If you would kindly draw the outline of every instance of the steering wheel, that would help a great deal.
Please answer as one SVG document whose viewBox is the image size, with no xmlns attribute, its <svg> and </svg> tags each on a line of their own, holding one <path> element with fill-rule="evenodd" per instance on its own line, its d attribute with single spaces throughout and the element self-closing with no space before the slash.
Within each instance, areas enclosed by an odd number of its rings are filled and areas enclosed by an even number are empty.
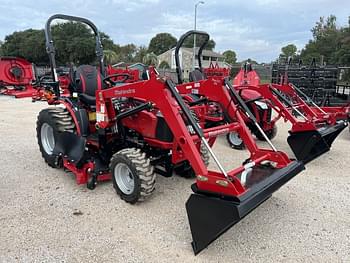
<svg viewBox="0 0 350 263">
<path fill-rule="evenodd" d="M 51 76 L 45 75 L 41 77 L 40 77 L 38 81 L 36 82 L 39 86 L 41 85 L 46 86 L 50 86 L 54 84 L 54 82 Z"/>
<path fill-rule="evenodd" d="M 119 74 L 115 74 L 109 75 L 103 79 L 103 82 L 108 85 L 109 84 L 116 85 L 114 84 L 120 83 L 124 83 L 127 79 L 131 79 L 132 76 L 130 74 L 124 73 L 117 73 Z M 125 77 L 122 79 L 117 81 L 113 81 L 112 78 L 117 78 L 120 77 Z"/>
</svg>

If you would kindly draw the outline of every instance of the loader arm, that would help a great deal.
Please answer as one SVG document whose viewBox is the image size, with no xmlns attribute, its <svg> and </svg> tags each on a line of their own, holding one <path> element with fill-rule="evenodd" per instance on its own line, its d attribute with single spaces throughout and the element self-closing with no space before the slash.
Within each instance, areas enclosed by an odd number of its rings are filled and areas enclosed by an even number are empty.
<svg viewBox="0 0 350 263">
<path fill-rule="evenodd" d="M 306 163 L 329 151 L 333 142 L 343 129 L 347 126 L 347 122 L 342 120 L 337 120 L 336 115 L 317 111 L 304 102 L 293 87 L 289 85 L 266 84 L 256 86 L 250 85 L 240 86 L 240 88 L 251 90 L 253 90 L 261 94 L 263 98 L 269 101 L 270 105 L 279 115 L 292 124 L 287 141 L 298 160 L 302 161 Z M 299 118 L 295 116 L 296 114 Z"/>
<path fill-rule="evenodd" d="M 204 96 L 204 100 L 216 102 L 224 112 L 226 121 L 231 125 L 235 125 L 236 131 L 242 139 L 250 152 L 250 158 L 242 165 L 231 171 L 227 172 L 228 176 L 212 171 L 206 176 L 197 176 L 196 183 L 192 185 L 193 192 L 186 204 L 187 212 L 193 239 L 192 246 L 196 255 L 233 225 L 238 222 L 251 211 L 271 196 L 271 194 L 297 174 L 304 169 L 303 163 L 289 160 L 285 153 L 279 151 L 274 147 L 241 97 L 224 78 L 213 78 L 183 84 L 182 70 L 178 52 L 187 37 L 195 34 L 200 35 L 206 40 L 200 47 L 198 53 L 198 63 L 199 69 L 194 70 L 194 76 L 199 76 L 203 71 L 200 58 L 209 36 L 206 32 L 196 31 L 190 31 L 181 36 L 176 46 L 175 53 L 176 68 L 178 75 L 178 81 L 177 92 L 184 94 L 193 94 Z M 242 117 L 241 112 L 247 116 L 264 136 L 273 150 L 259 149 L 255 143 Z M 232 195 L 231 183 L 238 180 L 244 191 L 237 195 Z"/>
<path fill-rule="evenodd" d="M 148 80 L 128 84 L 103 90 L 96 91 L 96 126 L 103 134 L 103 129 L 118 130 L 112 128 L 116 126 L 119 113 L 114 107 L 113 100 L 117 98 L 139 98 L 146 102 L 151 103 L 154 108 L 160 111 L 173 135 L 173 143 L 179 145 L 185 157 L 190 163 L 196 175 L 196 181 L 192 186 L 193 193 L 186 203 L 186 208 L 193 240 L 192 245 L 195 254 L 197 254 L 232 226 L 238 222 L 267 199 L 279 188 L 304 169 L 303 163 L 298 161 L 291 161 L 285 153 L 275 150 L 261 149 L 257 147 L 241 115 L 239 107 L 244 108 L 249 116 L 253 117 L 242 100 L 237 93 L 230 94 L 230 88 L 221 81 L 212 80 L 196 82 L 189 88 L 189 84 L 185 84 L 176 86 L 171 80 L 164 81 L 159 78 L 155 71 L 150 69 Z M 191 89 L 197 89 L 204 93 L 208 93 L 208 98 L 218 102 L 226 110 L 230 120 L 225 124 L 220 123 L 210 128 L 201 128 L 188 110 L 191 106 L 184 101 L 181 95 L 181 88 L 187 88 Z M 234 169 L 226 171 L 209 145 L 206 138 L 210 138 L 236 130 L 248 146 L 251 153 L 250 158 Z M 197 146 L 199 142 L 206 147 L 217 166 L 218 170 L 206 169 Z M 192 133 L 185 125 L 184 117 L 192 128 Z M 202 31 L 201 35 L 208 35 Z M 201 45 L 199 52 L 203 49 Z M 183 36 L 180 42 L 184 40 Z"/>
</svg>

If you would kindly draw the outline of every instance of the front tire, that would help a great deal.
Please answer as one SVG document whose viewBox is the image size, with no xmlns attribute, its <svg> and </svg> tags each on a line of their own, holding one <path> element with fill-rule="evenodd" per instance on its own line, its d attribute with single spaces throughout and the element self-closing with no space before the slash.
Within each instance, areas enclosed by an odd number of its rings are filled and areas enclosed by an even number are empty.
<svg viewBox="0 0 350 263">
<path fill-rule="evenodd" d="M 111 159 L 110 164 L 110 169 L 112 176 L 113 186 L 120 198 L 129 203 L 134 204 L 137 202 L 143 201 L 153 193 L 155 185 L 155 178 L 154 167 L 150 163 L 150 159 L 146 157 L 146 154 L 135 148 L 126 148 L 114 154 Z"/>
<path fill-rule="evenodd" d="M 235 149 L 240 150 L 244 149 L 245 146 L 243 140 L 242 140 L 237 132 L 229 132 L 226 137 L 227 141 L 231 147 Z"/>
</svg>

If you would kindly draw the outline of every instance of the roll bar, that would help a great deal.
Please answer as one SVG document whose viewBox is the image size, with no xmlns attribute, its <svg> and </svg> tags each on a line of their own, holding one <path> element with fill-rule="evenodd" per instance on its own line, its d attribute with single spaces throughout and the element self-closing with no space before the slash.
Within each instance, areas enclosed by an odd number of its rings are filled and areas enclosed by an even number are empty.
<svg viewBox="0 0 350 263">
<path fill-rule="evenodd" d="M 178 84 L 182 84 L 183 82 L 183 78 L 182 69 L 180 64 L 179 53 L 180 48 L 182 47 L 184 42 L 189 36 L 194 35 L 201 35 L 205 37 L 205 41 L 203 43 L 199 48 L 198 53 L 198 65 L 201 71 L 202 71 L 202 63 L 201 58 L 202 52 L 204 48 L 207 44 L 209 40 L 210 37 L 208 33 L 204 32 L 205 31 L 190 30 L 181 36 L 177 43 L 175 50 L 175 57 L 176 69 L 178 80 Z"/>
<path fill-rule="evenodd" d="M 87 25 L 93 30 L 95 36 L 96 44 L 95 51 L 97 57 L 99 61 L 99 65 L 101 74 L 104 75 L 105 70 L 103 60 L 103 49 L 99 33 L 97 28 L 94 23 L 87 19 L 80 17 L 73 16 L 60 14 L 55 14 L 50 17 L 47 21 L 45 27 L 46 49 L 49 56 L 50 63 L 53 79 L 56 83 L 58 80 L 56 72 L 56 66 L 55 53 L 54 42 L 52 38 L 51 28 L 51 24 L 53 20 L 60 19 L 70 21 L 79 22 L 83 23 Z"/>
</svg>

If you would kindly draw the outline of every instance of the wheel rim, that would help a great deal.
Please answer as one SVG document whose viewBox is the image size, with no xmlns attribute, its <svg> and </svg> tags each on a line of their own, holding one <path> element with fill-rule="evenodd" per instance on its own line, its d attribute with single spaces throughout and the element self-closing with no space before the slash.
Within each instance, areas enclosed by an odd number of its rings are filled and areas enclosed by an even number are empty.
<svg viewBox="0 0 350 263">
<path fill-rule="evenodd" d="M 232 144 L 236 146 L 243 144 L 241 143 L 243 142 L 238 133 L 234 132 L 230 132 L 232 133 L 229 133 L 229 139 Z"/>
<path fill-rule="evenodd" d="M 53 129 L 49 124 L 45 123 L 41 126 L 41 142 L 44 149 L 47 154 L 51 155 L 55 146 L 55 140 L 54 136 Z"/>
<path fill-rule="evenodd" d="M 134 190 L 135 184 L 135 180 L 133 174 L 130 169 L 126 164 L 122 163 L 118 163 L 115 167 L 114 172 L 114 177 L 119 188 L 124 194 L 131 194 Z"/>
</svg>

